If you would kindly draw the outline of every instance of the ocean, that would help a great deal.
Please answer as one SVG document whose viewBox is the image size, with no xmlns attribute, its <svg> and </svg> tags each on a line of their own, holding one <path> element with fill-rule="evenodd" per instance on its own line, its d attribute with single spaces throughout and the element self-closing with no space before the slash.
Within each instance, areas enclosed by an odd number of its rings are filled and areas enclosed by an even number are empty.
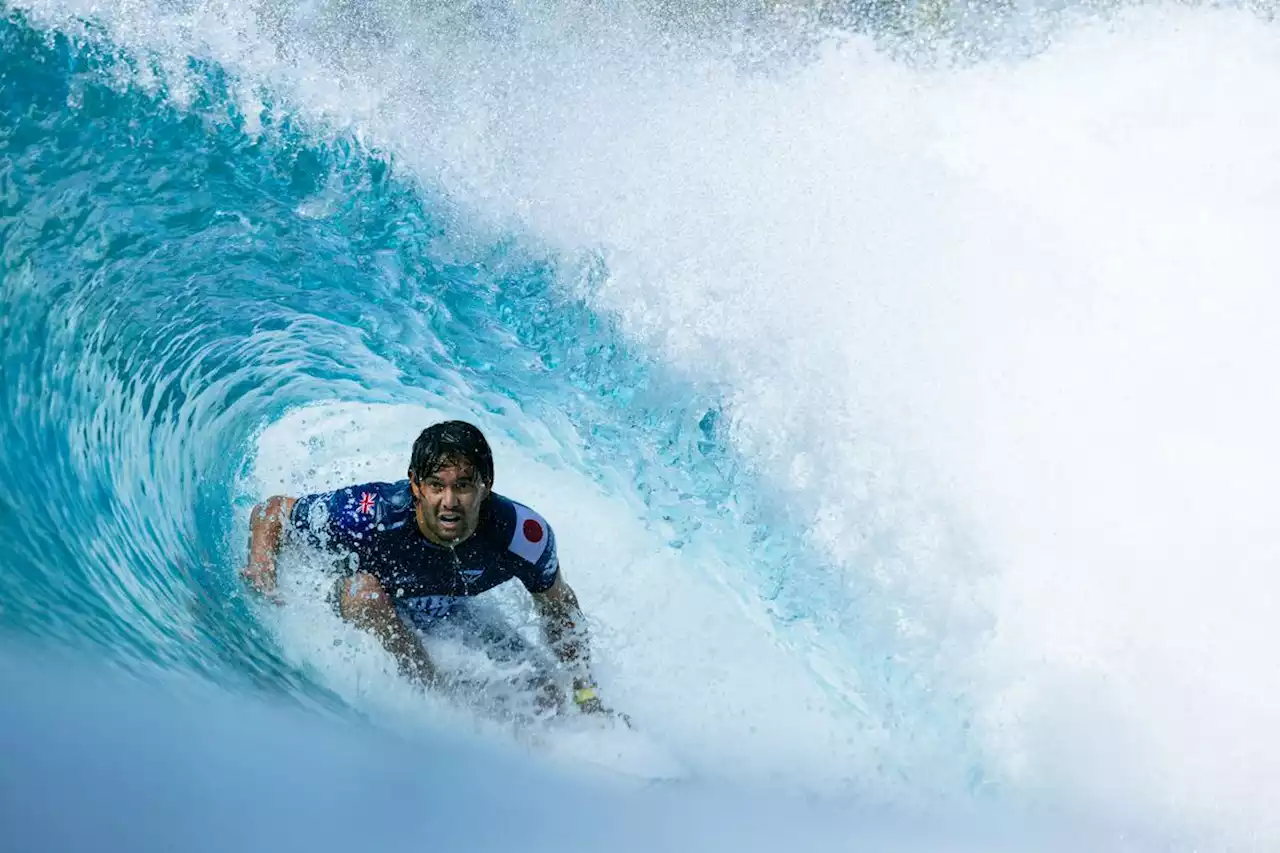
<svg viewBox="0 0 1280 853">
<path fill-rule="evenodd" d="M 1267 105 L 1280 91 L 1280 52 L 1268 8 L 1182 3 L 915 7 L 857 15 L 755 2 L 678 6 L 614 2 L 301 2 L 20 0 L 0 4 L 0 756 L 0 848 L 23 850 L 495 849 L 1136 850 L 1271 850 L 1280 845 L 1273 793 L 1280 785 L 1277 538 L 1269 502 L 1280 482 L 1274 227 L 1280 222 L 1280 146 Z M 495 447 L 497 491 L 533 506 L 555 527 L 562 566 L 589 618 L 602 695 L 636 722 L 635 732 L 568 719 L 526 732 L 409 687 L 380 648 L 332 614 L 324 569 L 298 554 L 282 562 L 283 607 L 253 599 L 240 583 L 251 506 L 265 497 L 403 477 L 414 436 L 433 420 L 458 417 L 479 424 Z M 527 596 L 503 587 L 491 605 L 533 636 Z"/>
</svg>

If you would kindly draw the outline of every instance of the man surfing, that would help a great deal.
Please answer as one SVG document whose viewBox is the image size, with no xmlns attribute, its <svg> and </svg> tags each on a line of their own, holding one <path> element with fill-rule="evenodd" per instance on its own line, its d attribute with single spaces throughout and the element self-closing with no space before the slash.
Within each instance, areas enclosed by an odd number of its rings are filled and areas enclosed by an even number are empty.
<svg viewBox="0 0 1280 853">
<path fill-rule="evenodd" d="M 337 608 L 341 617 L 374 635 L 396 659 L 403 674 L 427 688 L 446 687 L 450 679 L 434 664 L 412 627 L 427 630 L 451 621 L 467 626 L 471 615 L 469 599 L 517 577 L 532 597 L 546 643 L 572 678 L 572 701 L 582 712 L 616 716 L 601 703 L 591 671 L 585 624 L 576 596 L 559 569 L 554 534 L 546 519 L 530 508 L 493 492 L 494 472 L 492 452 L 480 429 L 463 421 L 447 421 L 427 427 L 413 444 L 407 479 L 393 483 L 373 482 L 301 497 L 273 496 L 253 509 L 250 521 L 250 550 L 244 577 L 261 594 L 275 591 L 277 554 L 285 540 L 295 538 L 346 558 L 346 571 L 337 586 Z M 564 702 L 560 691 L 549 678 L 541 680 L 542 702 L 559 708 Z M 501 643 L 509 650 L 521 650 L 524 640 L 509 629 Z M 492 636 L 494 625 L 475 627 Z"/>
</svg>

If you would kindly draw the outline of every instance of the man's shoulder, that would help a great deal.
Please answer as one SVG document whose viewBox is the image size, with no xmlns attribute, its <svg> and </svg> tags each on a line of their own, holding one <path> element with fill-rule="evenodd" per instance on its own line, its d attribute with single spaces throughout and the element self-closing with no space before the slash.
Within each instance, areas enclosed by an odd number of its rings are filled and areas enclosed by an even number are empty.
<svg viewBox="0 0 1280 853">
<path fill-rule="evenodd" d="M 407 508 L 411 506 L 412 500 L 412 494 L 409 479 L 403 479 L 392 482 L 384 482 L 378 481 L 355 485 L 349 488 L 363 492 L 367 491 L 374 494 L 378 499 L 386 501 L 388 505 L 400 508 Z"/>
<path fill-rule="evenodd" d="M 488 517 L 485 532 L 491 545 L 513 553 L 531 563 L 537 563 L 550 548 L 554 551 L 554 536 L 550 525 L 542 515 L 527 505 L 493 492 L 487 500 L 487 511 Z"/>
<path fill-rule="evenodd" d="M 294 511 L 295 520 L 305 520 L 301 526 L 315 528 L 321 520 L 334 528 L 357 532 L 379 529 L 390 529 L 402 525 L 412 514 L 412 494 L 407 479 L 395 482 L 374 481 L 346 486 L 329 492 L 306 496 L 300 500 Z"/>
<path fill-rule="evenodd" d="M 375 514 L 381 517 L 412 514 L 413 499 L 409 479 L 392 482 L 372 482 L 352 487 L 353 491 L 359 496 L 359 501 L 368 502 L 371 498 L 375 505 Z"/>
</svg>

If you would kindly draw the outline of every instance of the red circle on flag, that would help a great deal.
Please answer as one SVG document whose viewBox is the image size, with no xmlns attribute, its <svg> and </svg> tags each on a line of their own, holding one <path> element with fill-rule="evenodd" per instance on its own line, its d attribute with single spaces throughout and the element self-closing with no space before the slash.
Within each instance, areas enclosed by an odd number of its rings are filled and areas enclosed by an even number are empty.
<svg viewBox="0 0 1280 853">
<path fill-rule="evenodd" d="M 542 540 L 543 532 L 541 525 L 535 519 L 525 519 L 523 526 L 523 533 L 525 538 L 532 543 L 536 543 Z"/>
</svg>

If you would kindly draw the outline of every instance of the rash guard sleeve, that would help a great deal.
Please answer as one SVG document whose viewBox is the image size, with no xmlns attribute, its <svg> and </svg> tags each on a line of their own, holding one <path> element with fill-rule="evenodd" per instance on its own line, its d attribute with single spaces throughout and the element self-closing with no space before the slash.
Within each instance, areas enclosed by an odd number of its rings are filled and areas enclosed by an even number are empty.
<svg viewBox="0 0 1280 853">
<path fill-rule="evenodd" d="M 557 580 L 559 568 L 554 531 L 543 517 L 528 507 L 512 501 L 515 511 L 515 522 L 508 550 L 521 559 L 515 561 L 513 573 L 530 593 L 538 594 L 547 591 Z"/>
<path fill-rule="evenodd" d="M 298 499 L 293 508 L 290 519 L 293 530 L 313 546 L 336 551 L 357 549 L 366 535 L 377 528 L 387 514 L 396 508 L 390 484 L 380 483 L 369 483 L 347 487 L 333 491 L 306 495 Z"/>
</svg>

